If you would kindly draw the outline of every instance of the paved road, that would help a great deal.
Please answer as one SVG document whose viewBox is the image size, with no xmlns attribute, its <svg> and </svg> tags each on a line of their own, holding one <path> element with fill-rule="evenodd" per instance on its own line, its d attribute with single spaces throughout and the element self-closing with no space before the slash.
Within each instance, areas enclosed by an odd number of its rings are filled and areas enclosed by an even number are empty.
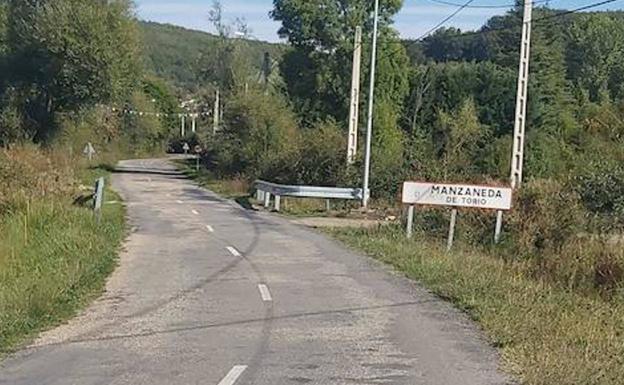
<svg viewBox="0 0 624 385">
<path fill-rule="evenodd" d="M 72 322 L 45 334 L 32 345 L 6 360 L 0 368 L 0 383 L 13 385 L 82 384 L 173 384 L 258 385 L 305 384 L 481 385 L 506 384 L 506 379 L 497 371 L 498 357 L 464 316 L 428 293 L 367 258 L 354 253 L 319 234 L 273 215 L 245 210 L 185 180 L 164 160 L 123 161 L 120 168 L 126 172 L 115 174 L 113 183 L 126 201 L 133 229 L 121 257 L 120 266 L 108 283 L 106 294 Z"/>
</svg>

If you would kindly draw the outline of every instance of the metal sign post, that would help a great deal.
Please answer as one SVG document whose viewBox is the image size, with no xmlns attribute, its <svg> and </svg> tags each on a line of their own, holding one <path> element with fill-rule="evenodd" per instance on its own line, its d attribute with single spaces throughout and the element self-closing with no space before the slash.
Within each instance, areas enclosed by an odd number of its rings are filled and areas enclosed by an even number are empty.
<svg viewBox="0 0 624 385">
<path fill-rule="evenodd" d="M 414 213 L 415 207 L 412 203 L 412 205 L 409 205 L 408 211 L 407 228 L 407 238 L 412 238 L 413 236 L 413 231 Z"/>
<path fill-rule="evenodd" d="M 454 241 L 455 229 L 458 210 L 454 208 L 451 212 L 451 217 L 447 242 L 447 252 L 450 252 L 452 248 Z"/>
</svg>

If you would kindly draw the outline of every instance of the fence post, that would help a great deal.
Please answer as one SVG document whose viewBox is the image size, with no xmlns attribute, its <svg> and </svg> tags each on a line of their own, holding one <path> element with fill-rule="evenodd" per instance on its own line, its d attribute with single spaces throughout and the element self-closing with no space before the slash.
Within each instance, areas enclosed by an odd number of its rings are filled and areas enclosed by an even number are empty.
<svg viewBox="0 0 624 385">
<path fill-rule="evenodd" d="M 275 195 L 274 201 L 275 211 L 279 212 L 280 210 L 281 196 L 277 195 Z"/>
<path fill-rule="evenodd" d="M 414 210 L 414 205 L 410 205 L 408 209 L 407 229 L 407 239 L 412 238 L 413 234 L 413 230 Z"/>
<path fill-rule="evenodd" d="M 263 192 L 261 190 L 257 189 L 256 192 L 256 199 L 258 202 L 263 201 Z"/>
</svg>

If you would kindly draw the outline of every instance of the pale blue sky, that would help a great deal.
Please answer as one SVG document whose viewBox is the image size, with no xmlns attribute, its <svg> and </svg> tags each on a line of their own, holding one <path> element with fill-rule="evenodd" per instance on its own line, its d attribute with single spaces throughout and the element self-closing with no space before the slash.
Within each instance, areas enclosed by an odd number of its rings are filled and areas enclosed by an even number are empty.
<svg viewBox="0 0 624 385">
<path fill-rule="evenodd" d="M 136 0 L 138 16 L 143 19 L 174 24 L 193 29 L 212 31 L 206 16 L 214 0 Z M 404 0 L 404 7 L 395 19 L 395 26 L 404 38 L 416 38 L 457 9 L 457 7 L 441 5 L 429 0 Z M 253 37 L 261 40 L 278 41 L 277 31 L 280 25 L 271 20 L 268 14 L 272 8 L 273 0 L 221 0 L 227 20 L 233 20 L 237 17 L 244 17 L 251 28 Z M 490 16 L 504 13 L 506 9 L 473 8 L 465 9 L 446 25 L 458 27 L 463 30 L 479 28 Z M 572 9 L 597 2 L 600 0 L 550 0 L 550 7 Z M 515 0 L 475 0 L 472 5 L 510 5 Z M 595 10 L 616 9 L 624 9 L 624 0 L 620 0 L 605 6 Z M 464 0 L 444 0 L 457 3 L 464 3 Z"/>
</svg>

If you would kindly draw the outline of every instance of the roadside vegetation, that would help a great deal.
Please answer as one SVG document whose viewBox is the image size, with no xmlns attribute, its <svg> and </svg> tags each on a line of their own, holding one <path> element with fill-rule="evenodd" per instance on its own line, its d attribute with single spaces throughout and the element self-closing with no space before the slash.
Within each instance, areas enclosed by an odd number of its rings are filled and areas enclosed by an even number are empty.
<svg viewBox="0 0 624 385">
<path fill-rule="evenodd" d="M 144 71 L 141 61 L 140 36 L 130 2 L 124 0 L 101 2 L 76 0 L 24 1 L 0 1 L 0 357 L 26 343 L 41 331 L 59 324 L 74 315 L 100 293 L 109 274 L 113 271 L 125 231 L 125 211 L 120 200 L 110 188 L 109 171 L 121 157 L 136 157 L 164 151 L 172 124 L 177 124 L 178 102 L 165 82 Z M 107 186 L 101 220 L 97 222 L 93 214 L 91 196 L 95 179 L 105 175 Z M 88 142 L 96 149 L 93 161 L 88 161 L 82 152 Z"/>
<path fill-rule="evenodd" d="M 544 266 L 541 271 L 536 271 L 536 264 L 522 259 L 511 258 L 505 250 L 486 251 L 467 247 L 448 253 L 442 247 L 442 241 L 423 234 L 410 241 L 405 240 L 404 229 L 396 226 L 385 226 L 372 230 L 352 230 L 336 229 L 330 233 L 347 244 L 391 265 L 464 310 L 482 326 L 494 345 L 501 349 L 504 360 L 504 368 L 528 385 L 577 385 L 619 385 L 624 377 L 624 301 L 620 298 L 605 297 L 592 290 L 579 290 L 575 288 L 583 279 L 569 287 L 566 281 L 553 281 L 546 270 L 551 266 Z M 590 270 L 582 285 L 591 288 L 595 283 Z M 560 261 L 573 268 L 573 262 Z M 592 258 L 590 253 L 581 257 Z M 568 278 L 574 275 L 571 271 Z"/>
<path fill-rule="evenodd" d="M 514 209 L 506 215 L 502 243 L 493 245 L 494 212 L 460 210 L 455 249 L 448 254 L 439 249 L 448 230 L 449 212 L 444 209 L 417 209 L 416 221 L 419 234 L 413 241 L 406 240 L 397 220 L 395 224 L 375 230 L 336 231 L 334 235 L 407 273 L 469 312 L 504 351 L 506 367 L 526 384 L 619 384 L 623 375 L 624 252 L 622 247 L 624 179 L 624 45 L 624 12 L 566 13 L 546 7 L 537 7 L 533 41 L 526 142 L 525 182 L 514 198 Z M 374 210 L 401 219 L 400 186 L 404 180 L 507 184 L 509 174 L 522 13 L 522 6 L 490 19 L 476 35 L 445 27 L 419 41 L 400 41 L 392 25 L 392 16 L 400 9 L 401 1 L 383 1 L 380 34 L 379 73 L 376 90 L 371 182 Z M 353 166 L 346 165 L 347 123 L 354 29 L 359 25 L 364 26 L 364 57 L 370 57 L 370 1 L 323 1 L 324 7 L 308 7 L 305 1 L 274 1 L 273 18 L 283 24 L 279 34 L 289 42 L 281 61 L 271 74 L 272 81 L 257 83 L 257 72 L 230 53 L 237 52 L 237 43 L 222 33 L 221 67 L 214 69 L 208 90 L 221 89 L 223 118 L 216 134 L 207 131 L 192 138 L 202 146 L 201 165 L 212 186 L 222 187 L 236 179 L 238 194 L 256 178 L 278 183 L 350 187 L 361 186 L 364 136 L 360 129 L 359 157 Z M 368 78 L 368 65 L 363 66 L 363 80 Z M 366 98 L 360 108 L 363 123 Z"/>
<path fill-rule="evenodd" d="M 41 330 L 56 325 L 74 315 L 83 306 L 99 294 L 107 277 L 113 270 L 121 242 L 125 234 L 125 211 L 117 196 L 108 188 L 105 193 L 105 200 L 118 202 L 104 205 L 100 223 L 96 221 L 88 196 L 97 177 L 108 175 L 105 171 L 90 167 L 82 160 L 44 151 L 34 146 L 10 150 L 0 150 L 0 212 L 0 357 Z M 84 198 L 82 205 L 74 202 Z"/>
</svg>

